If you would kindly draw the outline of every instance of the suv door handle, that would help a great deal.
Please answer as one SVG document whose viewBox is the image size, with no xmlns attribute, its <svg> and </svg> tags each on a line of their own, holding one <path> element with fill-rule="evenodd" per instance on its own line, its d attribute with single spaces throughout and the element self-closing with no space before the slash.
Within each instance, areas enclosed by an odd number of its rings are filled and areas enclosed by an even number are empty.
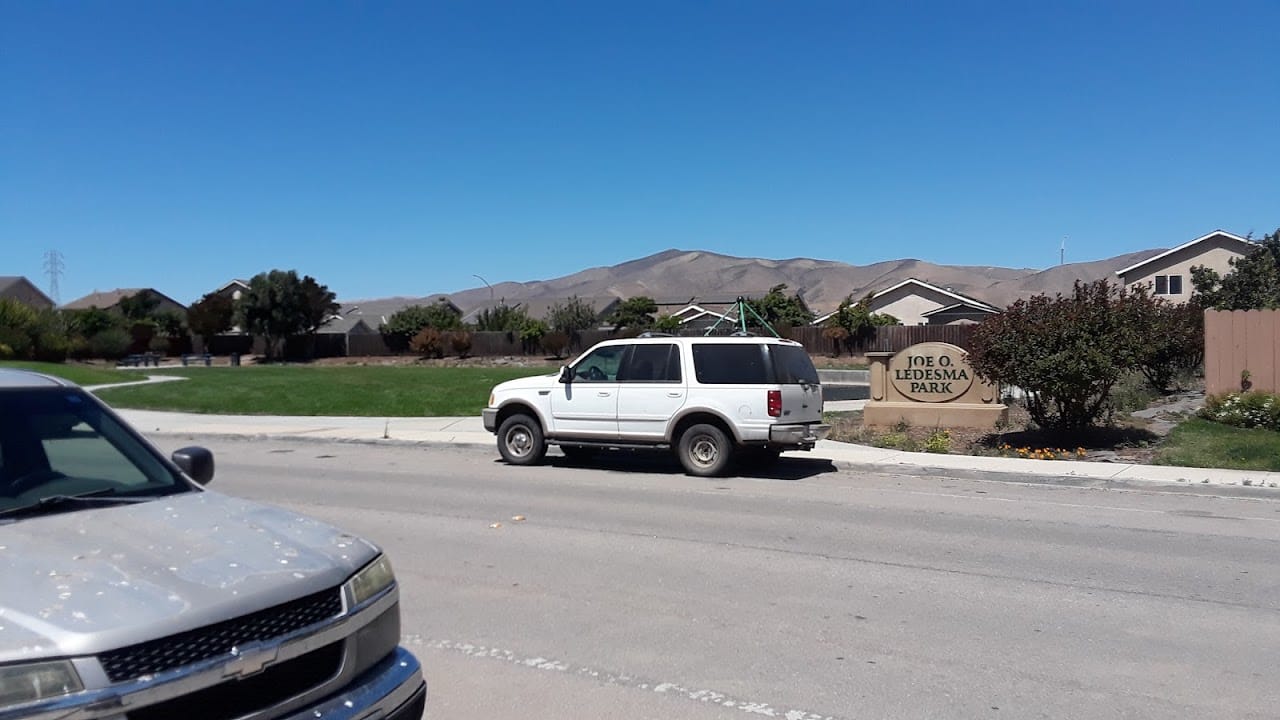
<svg viewBox="0 0 1280 720">
<path fill-rule="evenodd" d="M 608 397 L 612 394 L 611 393 L 607 391 L 599 391 L 597 394 L 598 397 Z"/>
<path fill-rule="evenodd" d="M 679 397 L 683 394 L 680 392 L 668 392 L 667 395 L 668 397 L 675 398 Z"/>
</svg>

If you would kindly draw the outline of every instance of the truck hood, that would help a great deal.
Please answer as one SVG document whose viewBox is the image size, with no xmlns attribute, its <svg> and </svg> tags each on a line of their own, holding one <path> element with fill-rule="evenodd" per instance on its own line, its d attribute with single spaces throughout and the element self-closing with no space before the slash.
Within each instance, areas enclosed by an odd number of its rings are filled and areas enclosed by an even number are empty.
<svg viewBox="0 0 1280 720">
<path fill-rule="evenodd" d="M 500 383 L 493 388 L 494 394 L 498 396 L 500 401 L 502 393 L 521 390 L 553 388 L 560 384 L 558 378 L 561 371 L 557 371 L 547 375 L 540 375 L 518 378 Z"/>
<path fill-rule="evenodd" d="M 173 634 L 265 608 L 340 584 L 377 555 L 377 548 L 359 538 L 298 514 L 205 491 L 158 498 L 149 502 L 109 506 L 21 520 L 0 526 L 0 662 L 91 654 Z"/>
</svg>

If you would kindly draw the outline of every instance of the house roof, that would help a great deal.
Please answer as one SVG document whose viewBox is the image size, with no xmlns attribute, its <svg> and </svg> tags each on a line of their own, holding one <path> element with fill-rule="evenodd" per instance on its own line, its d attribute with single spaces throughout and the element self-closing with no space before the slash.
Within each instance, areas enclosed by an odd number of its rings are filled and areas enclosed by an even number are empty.
<svg viewBox="0 0 1280 720">
<path fill-rule="evenodd" d="M 1218 229 L 1207 234 L 1130 266 L 1116 271 L 1116 275 L 1122 278 L 1131 272 L 1146 265 L 1218 236 L 1222 236 L 1250 247 L 1257 245 L 1249 239 Z"/>
<path fill-rule="evenodd" d="M 221 292 L 230 289 L 235 286 L 245 289 L 249 289 L 248 281 L 240 279 L 233 279 L 222 286 L 218 288 L 215 292 Z"/>
<path fill-rule="evenodd" d="M 185 305 L 158 291 L 153 288 L 120 288 L 108 291 L 95 292 L 64 304 L 61 308 L 75 310 L 86 309 L 97 307 L 101 309 L 106 309 L 116 306 L 122 299 L 144 291 L 152 293 L 160 298 L 185 309 Z"/>
<path fill-rule="evenodd" d="M 980 306 L 967 302 L 963 302 L 937 308 L 921 313 L 921 317 L 929 317 L 935 315 L 952 312 L 963 309 L 977 310 L 991 314 L 998 314 L 1000 311 L 984 303 Z"/>
<path fill-rule="evenodd" d="M 900 288 L 912 284 L 927 288 L 952 298 L 961 303 L 993 312 L 1000 312 L 1000 309 L 990 304 L 949 288 L 940 287 L 916 278 L 909 278 L 886 289 L 872 294 L 872 299 L 882 296 Z"/>
<path fill-rule="evenodd" d="M 50 308 L 54 305 L 53 301 L 25 276 L 0 276 L 0 296 L 5 296 L 6 292 L 13 288 L 20 286 L 25 285 L 29 291 L 33 291 L 38 296 L 47 301 Z"/>
</svg>

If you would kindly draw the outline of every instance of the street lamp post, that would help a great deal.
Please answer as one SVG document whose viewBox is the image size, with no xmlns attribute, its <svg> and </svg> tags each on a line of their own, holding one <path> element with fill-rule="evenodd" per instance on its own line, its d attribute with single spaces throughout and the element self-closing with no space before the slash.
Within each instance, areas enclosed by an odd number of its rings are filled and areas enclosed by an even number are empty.
<svg viewBox="0 0 1280 720">
<path fill-rule="evenodd" d="M 473 276 L 480 280 L 489 289 L 490 295 L 491 305 L 494 300 L 494 290 L 492 286 L 482 277 L 477 274 L 473 274 Z"/>
</svg>

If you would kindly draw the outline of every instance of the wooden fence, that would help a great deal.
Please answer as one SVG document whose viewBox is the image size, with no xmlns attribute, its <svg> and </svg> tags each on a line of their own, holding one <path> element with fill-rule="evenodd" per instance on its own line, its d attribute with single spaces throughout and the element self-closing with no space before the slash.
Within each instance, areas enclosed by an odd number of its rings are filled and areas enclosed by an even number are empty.
<svg viewBox="0 0 1280 720">
<path fill-rule="evenodd" d="M 1275 393 L 1280 392 L 1280 310 L 1223 311 L 1205 310 L 1205 380 L 1207 394 L 1219 394 L 1246 389 L 1260 390 Z"/>
<path fill-rule="evenodd" d="M 975 325 L 923 325 L 919 326 L 892 326 L 876 328 L 874 333 L 853 342 L 841 341 L 838 347 L 834 341 L 823 336 L 824 328 L 807 326 L 789 329 L 783 336 L 800 342 L 813 355 L 845 355 L 881 351 L 896 352 L 917 343 L 931 341 L 946 342 L 968 349 Z M 321 333 L 312 338 L 291 338 L 286 342 L 285 357 L 314 358 L 353 356 L 386 356 L 409 353 L 393 350 L 381 334 L 343 334 Z M 470 356 L 547 356 L 545 350 L 537 344 L 524 343 L 514 333 L 483 331 L 472 331 Z M 266 352 L 262 339 L 244 335 L 221 335 L 214 338 L 209 349 L 215 354 L 239 353 L 244 354 Z M 602 340 L 631 335 L 626 331 L 617 334 L 609 330 L 589 330 L 581 333 L 564 354 L 570 358 Z M 451 349 L 446 332 L 445 355 L 450 356 L 457 354 Z M 197 353 L 203 351 L 203 343 L 196 338 Z M 702 331 L 685 334 L 701 335 Z"/>
</svg>

